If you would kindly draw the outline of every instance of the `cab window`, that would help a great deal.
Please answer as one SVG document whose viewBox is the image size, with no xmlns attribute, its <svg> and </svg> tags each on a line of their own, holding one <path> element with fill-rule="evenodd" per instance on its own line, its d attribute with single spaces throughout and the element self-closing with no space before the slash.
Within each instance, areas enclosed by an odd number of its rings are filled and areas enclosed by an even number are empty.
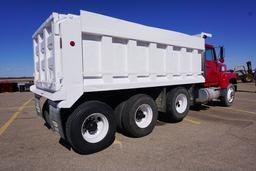
<svg viewBox="0 0 256 171">
<path fill-rule="evenodd" d="M 214 56 L 213 49 L 206 49 L 205 54 L 206 61 L 207 60 L 213 61 L 214 60 Z"/>
</svg>

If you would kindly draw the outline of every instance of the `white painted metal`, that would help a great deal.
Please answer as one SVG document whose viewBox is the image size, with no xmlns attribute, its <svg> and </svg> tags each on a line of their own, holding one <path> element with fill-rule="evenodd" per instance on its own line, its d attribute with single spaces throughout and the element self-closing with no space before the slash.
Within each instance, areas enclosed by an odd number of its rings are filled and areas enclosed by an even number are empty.
<svg viewBox="0 0 256 171">
<path fill-rule="evenodd" d="M 188 100 L 186 96 L 187 95 L 181 94 L 180 94 L 176 97 L 175 102 L 175 107 L 177 112 L 182 114 L 183 113 L 184 113 L 188 105 Z"/>
<path fill-rule="evenodd" d="M 145 128 L 149 126 L 152 121 L 153 117 L 153 111 L 150 105 L 146 104 L 143 104 L 139 106 L 136 111 L 135 114 L 134 118 L 135 120 L 136 125 L 140 128 Z M 138 118 L 138 114 L 139 115 L 141 114 L 145 115 L 141 118 Z"/>
<path fill-rule="evenodd" d="M 211 38 L 212 36 L 212 34 L 208 33 L 206 33 L 202 32 L 202 33 L 195 35 L 195 36 L 203 38 Z"/>
<path fill-rule="evenodd" d="M 34 58 L 34 76 L 36 87 L 44 90 L 51 91 L 56 91 L 60 89 L 61 83 L 60 85 L 61 79 L 61 64 L 60 66 L 61 60 L 60 62 L 61 55 L 59 46 L 60 36 L 56 30 L 60 28 L 57 24 L 57 20 L 62 17 L 57 14 L 58 13 L 53 13 L 43 24 L 33 36 Z"/>
<path fill-rule="evenodd" d="M 126 89 L 197 83 L 205 82 L 202 75 L 201 60 L 204 50 L 204 39 L 200 37 L 192 36 L 181 33 L 142 25 L 85 11 L 81 11 L 80 15 L 65 15 L 53 13 L 33 35 L 34 53 L 35 69 L 34 73 L 35 79 L 35 86 L 31 86 L 31 91 L 52 100 L 56 100 L 61 101 L 58 107 L 63 108 L 71 107 L 81 95 L 85 92 Z M 70 41 L 75 41 L 75 46 L 70 46 Z"/>
<path fill-rule="evenodd" d="M 83 121 L 81 128 L 81 133 L 83 137 L 87 142 L 92 143 L 97 143 L 104 139 L 108 132 L 109 128 L 109 124 L 108 120 L 103 114 L 99 113 L 94 113 L 90 115 Z M 88 124 L 96 124 L 96 129 L 92 131 L 89 130 L 85 127 L 91 126 Z"/>
</svg>

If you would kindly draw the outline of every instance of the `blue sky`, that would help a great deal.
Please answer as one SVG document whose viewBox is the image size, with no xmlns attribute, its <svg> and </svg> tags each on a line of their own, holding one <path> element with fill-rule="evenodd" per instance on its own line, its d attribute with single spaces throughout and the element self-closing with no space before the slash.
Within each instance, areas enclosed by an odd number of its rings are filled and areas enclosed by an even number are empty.
<svg viewBox="0 0 256 171">
<path fill-rule="evenodd" d="M 79 14 L 79 9 L 87 10 L 147 25 L 181 32 L 189 34 L 197 34 L 201 32 L 208 32 L 213 34 L 213 38 L 207 40 L 208 43 L 212 43 L 216 45 L 224 45 L 226 49 L 225 63 L 231 68 L 236 65 L 245 64 L 246 61 L 251 60 L 254 69 L 256 66 L 256 1 L 250 0 L 221 0 L 208 1 L 206 0 L 175 0 L 171 1 L 163 0 L 83 0 L 43 0 L 19 1 L 9 0 L 0 2 L 0 14 L 1 18 L 0 27 L 1 39 L 0 48 L 0 77 L 5 76 L 32 76 L 33 70 L 32 43 L 31 37 L 34 32 L 47 17 L 53 12 Z"/>
</svg>

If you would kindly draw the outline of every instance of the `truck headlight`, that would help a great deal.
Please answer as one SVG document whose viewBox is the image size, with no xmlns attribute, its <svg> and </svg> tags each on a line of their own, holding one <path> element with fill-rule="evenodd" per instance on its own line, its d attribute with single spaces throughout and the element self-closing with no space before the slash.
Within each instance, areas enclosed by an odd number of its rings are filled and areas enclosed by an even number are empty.
<svg viewBox="0 0 256 171">
<path fill-rule="evenodd" d="M 225 72 L 226 71 L 226 67 L 225 66 L 221 66 L 221 72 Z"/>
</svg>

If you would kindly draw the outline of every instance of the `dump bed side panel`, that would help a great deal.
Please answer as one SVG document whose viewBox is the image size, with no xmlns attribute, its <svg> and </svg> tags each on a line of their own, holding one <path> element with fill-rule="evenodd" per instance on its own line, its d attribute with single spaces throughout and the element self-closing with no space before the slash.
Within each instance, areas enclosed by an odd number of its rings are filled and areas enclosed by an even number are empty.
<svg viewBox="0 0 256 171">
<path fill-rule="evenodd" d="M 201 60 L 203 56 L 204 44 L 204 39 L 179 33 L 141 25 L 117 19 L 96 14 L 82 11 L 81 15 L 83 58 L 84 91 L 96 91 L 122 89 L 161 86 L 182 84 L 201 83 L 205 81 L 202 75 Z"/>
</svg>

